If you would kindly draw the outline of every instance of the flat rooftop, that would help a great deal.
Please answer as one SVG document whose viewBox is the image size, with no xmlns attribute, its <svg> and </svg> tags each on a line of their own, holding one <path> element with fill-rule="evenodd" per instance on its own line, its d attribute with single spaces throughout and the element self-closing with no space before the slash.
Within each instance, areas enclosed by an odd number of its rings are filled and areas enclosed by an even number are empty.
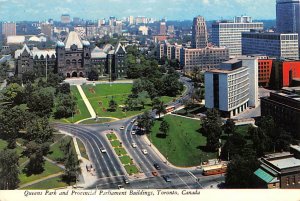
<svg viewBox="0 0 300 201">
<path fill-rule="evenodd" d="M 277 167 L 281 169 L 292 168 L 292 167 L 296 167 L 300 166 L 300 160 L 293 157 L 289 157 L 289 158 L 280 159 L 276 160 L 272 160 L 268 162 L 270 163 Z"/>
</svg>

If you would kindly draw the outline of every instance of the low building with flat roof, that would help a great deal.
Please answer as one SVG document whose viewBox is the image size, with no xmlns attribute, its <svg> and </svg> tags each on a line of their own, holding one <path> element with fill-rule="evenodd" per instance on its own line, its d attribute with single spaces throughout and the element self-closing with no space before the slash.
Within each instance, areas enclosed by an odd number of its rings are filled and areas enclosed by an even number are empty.
<svg viewBox="0 0 300 201">
<path fill-rule="evenodd" d="M 287 189 L 300 189 L 300 160 L 299 156 L 300 152 L 300 147 L 292 144 L 291 148 L 291 152 L 286 152 L 270 154 L 260 159 L 261 164 L 259 169 L 254 172 L 258 179 L 258 186 L 270 189 L 276 188 Z"/>
</svg>

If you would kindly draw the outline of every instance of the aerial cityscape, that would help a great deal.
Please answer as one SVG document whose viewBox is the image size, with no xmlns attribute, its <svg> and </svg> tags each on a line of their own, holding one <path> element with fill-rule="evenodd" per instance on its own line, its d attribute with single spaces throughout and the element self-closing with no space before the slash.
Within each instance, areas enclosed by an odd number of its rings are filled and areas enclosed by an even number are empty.
<svg viewBox="0 0 300 201">
<path fill-rule="evenodd" d="M 31 0 L 0 0 L 0 190 L 24 190 L 29 195 L 31 190 L 100 190 L 99 195 L 126 195 L 125 190 L 129 190 L 129 194 L 151 196 L 153 192 L 142 189 L 183 189 L 180 195 L 198 195 L 202 189 L 300 189 L 300 0 L 229 0 L 225 1 L 211 0 L 161 0 L 129 0 L 125 3 L 118 0 L 97 1 L 55 0 L 43 3 Z M 156 191 L 158 195 L 178 195 L 176 191 Z M 71 191 L 75 196 L 80 191 Z"/>
</svg>

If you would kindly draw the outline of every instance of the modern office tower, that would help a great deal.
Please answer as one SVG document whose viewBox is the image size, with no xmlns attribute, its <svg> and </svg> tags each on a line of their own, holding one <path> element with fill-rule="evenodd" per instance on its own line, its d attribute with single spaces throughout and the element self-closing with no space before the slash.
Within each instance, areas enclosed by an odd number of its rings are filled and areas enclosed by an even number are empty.
<svg viewBox="0 0 300 201">
<path fill-rule="evenodd" d="M 296 33 L 300 34 L 300 0 L 277 0 L 276 7 L 276 16 L 277 32 L 282 33 Z"/>
<path fill-rule="evenodd" d="M 214 108 L 219 110 L 223 117 L 231 118 L 245 111 L 250 107 L 254 107 L 258 106 L 258 83 L 254 81 L 257 79 L 257 73 L 252 73 L 257 71 L 258 65 L 258 59 L 255 57 L 242 57 L 244 58 L 230 60 L 223 63 L 216 69 L 205 72 L 205 106 L 210 109 Z"/>
<path fill-rule="evenodd" d="M 182 47 L 181 52 L 180 62 L 183 69 L 186 74 L 190 74 L 194 69 L 207 70 L 212 69 L 216 67 L 221 63 L 225 61 L 229 60 L 229 52 L 227 48 L 220 48 L 210 47 L 212 48 L 192 49 L 183 48 Z"/>
<path fill-rule="evenodd" d="M 162 20 L 160 23 L 159 35 L 166 35 L 167 33 L 167 28 L 165 20 Z"/>
<path fill-rule="evenodd" d="M 241 18 L 240 20 L 236 19 L 234 20 L 238 22 L 221 21 L 215 22 L 212 26 L 212 42 L 216 45 L 220 47 L 228 47 L 230 56 L 237 56 L 242 55 L 242 33 L 245 32 L 250 32 L 250 30 L 263 30 L 264 27 L 262 22 L 252 22 L 250 19 L 250 22 L 243 22 L 245 21 L 242 16 Z"/>
<path fill-rule="evenodd" d="M 61 17 L 61 23 L 66 24 L 70 24 L 71 22 L 71 18 L 69 14 L 62 14 Z"/>
<path fill-rule="evenodd" d="M 117 17 L 112 16 L 109 18 L 109 22 L 108 22 L 110 26 L 114 26 L 117 19 L 115 18 Z"/>
<path fill-rule="evenodd" d="M 206 48 L 208 44 L 208 37 L 206 23 L 204 17 L 200 16 L 196 17 L 195 17 L 193 21 L 192 36 L 192 48 L 197 49 L 202 48 Z"/>
<path fill-rule="evenodd" d="M 267 56 L 285 59 L 295 59 L 295 60 L 299 59 L 299 54 L 298 33 L 290 33 L 286 34 L 280 33 L 258 32 L 246 32 L 242 34 L 242 55 L 257 54 L 262 54 Z"/>
<path fill-rule="evenodd" d="M 16 23 L 10 22 L 6 22 L 2 23 L 2 34 L 6 39 L 9 36 L 16 36 Z"/>
</svg>

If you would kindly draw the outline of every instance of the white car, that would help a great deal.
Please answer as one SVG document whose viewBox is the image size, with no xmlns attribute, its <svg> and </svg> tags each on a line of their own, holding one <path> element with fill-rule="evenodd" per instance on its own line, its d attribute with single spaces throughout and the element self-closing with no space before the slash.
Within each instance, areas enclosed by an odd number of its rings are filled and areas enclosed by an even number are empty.
<svg viewBox="0 0 300 201">
<path fill-rule="evenodd" d="M 134 135 L 136 134 L 136 131 L 132 131 L 131 134 Z"/>
<path fill-rule="evenodd" d="M 119 130 L 124 130 L 126 128 L 123 126 L 119 128 L 121 129 Z"/>
<path fill-rule="evenodd" d="M 131 120 L 131 123 L 134 123 L 135 121 L 135 119 Z"/>
<path fill-rule="evenodd" d="M 132 145 L 133 148 L 136 148 L 137 146 L 137 144 L 133 142 Z"/>
<path fill-rule="evenodd" d="M 148 151 L 146 149 L 142 149 L 143 154 L 146 155 L 148 154 Z"/>
<path fill-rule="evenodd" d="M 106 149 L 102 148 L 100 148 L 100 150 L 102 153 L 106 153 Z"/>
<path fill-rule="evenodd" d="M 137 122 L 133 125 L 138 126 L 138 122 Z"/>
</svg>

